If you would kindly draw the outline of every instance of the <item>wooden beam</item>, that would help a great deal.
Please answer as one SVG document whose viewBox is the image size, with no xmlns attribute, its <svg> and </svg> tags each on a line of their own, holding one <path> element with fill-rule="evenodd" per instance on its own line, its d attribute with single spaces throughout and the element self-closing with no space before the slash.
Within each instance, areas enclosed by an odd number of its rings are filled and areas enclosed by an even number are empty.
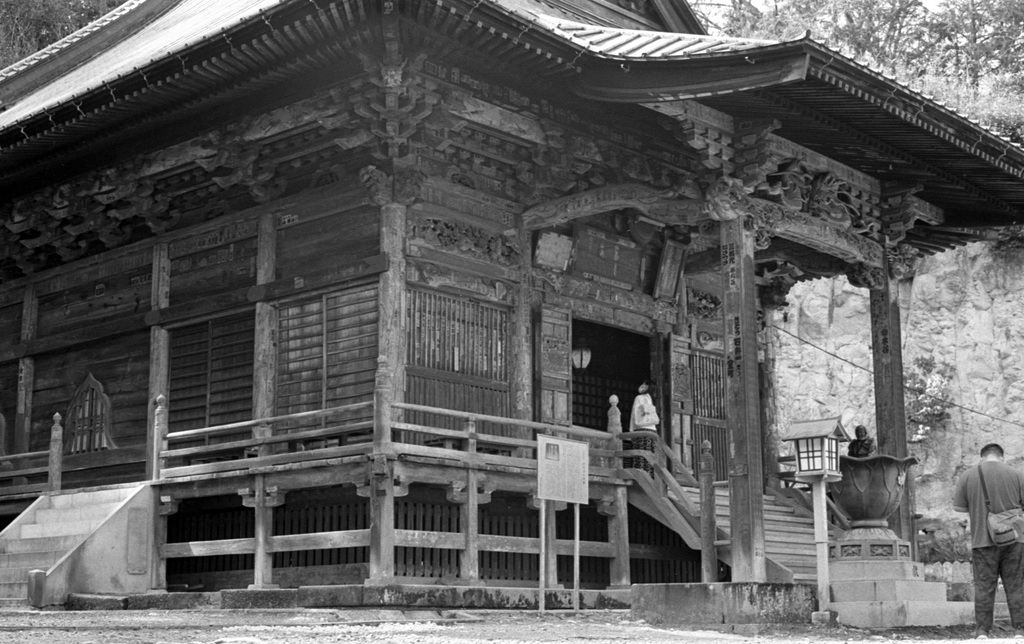
<svg viewBox="0 0 1024 644">
<path fill-rule="evenodd" d="M 389 260 L 388 255 L 378 254 L 335 268 L 310 273 L 305 275 L 259 283 L 247 289 L 247 299 L 252 302 L 268 301 L 327 288 L 336 288 L 344 283 L 380 274 L 388 270 Z"/>
<path fill-rule="evenodd" d="M 268 541 L 270 552 L 276 552 L 334 549 L 339 548 L 365 547 L 370 545 L 370 531 L 366 529 L 356 530 L 321 532 L 304 534 L 284 535 L 270 537 Z"/>
<path fill-rule="evenodd" d="M 726 356 L 726 404 L 731 457 L 730 474 L 730 507 L 733 581 L 767 581 L 765 546 L 762 462 L 762 445 L 759 398 L 756 294 L 753 234 L 744 228 L 744 216 L 721 224 L 721 237 L 725 352 Z"/>
</svg>

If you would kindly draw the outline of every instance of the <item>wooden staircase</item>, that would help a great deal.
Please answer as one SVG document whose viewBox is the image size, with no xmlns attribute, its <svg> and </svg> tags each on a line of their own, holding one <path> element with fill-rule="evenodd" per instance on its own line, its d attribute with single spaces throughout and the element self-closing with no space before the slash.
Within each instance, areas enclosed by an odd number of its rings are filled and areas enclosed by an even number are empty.
<svg viewBox="0 0 1024 644">
<path fill-rule="evenodd" d="M 771 494 L 765 494 L 764 499 L 764 520 L 766 556 L 771 561 L 791 571 L 795 583 L 815 583 L 817 578 L 816 571 L 816 548 L 812 515 L 808 511 L 796 508 Z M 715 485 L 715 516 L 720 535 L 727 539 L 730 532 L 729 491 L 727 487 Z M 693 488 L 684 488 L 692 503 L 699 507 L 700 501 L 699 489 Z M 720 551 L 728 550 L 730 546 L 720 546 Z"/>
<path fill-rule="evenodd" d="M 28 606 L 28 580 L 30 570 L 47 570 L 80 544 L 107 520 L 137 488 L 131 487 L 47 494 L 39 498 L 0 534 L 0 608 Z"/>
</svg>

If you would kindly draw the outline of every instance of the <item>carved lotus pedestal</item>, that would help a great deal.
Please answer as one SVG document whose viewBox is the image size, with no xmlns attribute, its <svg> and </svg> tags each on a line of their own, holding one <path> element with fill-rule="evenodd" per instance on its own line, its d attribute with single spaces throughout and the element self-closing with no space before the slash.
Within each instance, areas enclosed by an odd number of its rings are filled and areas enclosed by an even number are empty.
<svg viewBox="0 0 1024 644">
<path fill-rule="evenodd" d="M 831 483 L 829 487 L 833 502 L 850 518 L 850 529 L 837 541 L 830 545 L 830 560 L 841 561 L 846 559 L 896 561 L 911 561 L 910 543 L 899 538 L 888 526 L 887 519 L 896 510 L 903 498 L 909 469 L 918 462 L 914 457 L 898 458 L 886 455 L 876 455 L 863 458 L 840 457 L 841 480 Z"/>
<path fill-rule="evenodd" d="M 886 455 L 877 455 L 864 458 L 840 457 L 841 480 L 828 485 L 833 502 L 851 518 L 850 527 L 838 540 L 829 543 L 831 600 L 830 609 L 836 611 L 839 623 L 865 628 L 886 628 L 904 626 L 950 625 L 973 623 L 973 602 L 946 602 L 946 583 L 924 581 L 923 565 L 912 560 L 910 543 L 901 539 L 888 527 L 887 520 L 903 500 L 909 468 L 918 462 L 914 457 L 898 458 Z"/>
</svg>

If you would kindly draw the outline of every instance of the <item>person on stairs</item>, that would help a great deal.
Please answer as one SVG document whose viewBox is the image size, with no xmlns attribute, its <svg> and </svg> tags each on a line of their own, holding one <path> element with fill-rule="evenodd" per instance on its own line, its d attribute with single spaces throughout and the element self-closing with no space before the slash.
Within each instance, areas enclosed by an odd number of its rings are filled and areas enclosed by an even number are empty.
<svg viewBox="0 0 1024 644">
<path fill-rule="evenodd" d="M 649 379 L 644 379 L 638 389 L 638 394 L 634 400 L 630 416 L 629 432 L 642 431 L 656 432 L 660 420 L 652 398 L 655 391 L 655 384 Z M 623 441 L 623 448 L 627 450 L 641 450 L 651 452 L 651 457 L 653 461 L 656 448 L 656 439 L 652 437 L 638 437 Z M 625 457 L 623 467 L 641 469 L 654 477 L 654 466 L 645 457 Z"/>
<path fill-rule="evenodd" d="M 953 507 L 955 511 L 968 513 L 971 536 L 972 562 L 975 596 L 976 639 L 989 639 L 993 626 L 995 597 L 998 581 L 1002 579 L 1016 639 L 1024 639 L 1024 544 L 1020 539 L 1003 546 L 997 546 L 989 531 L 988 515 L 1017 509 L 1019 514 L 1024 505 L 1024 474 L 1004 463 L 1004 450 L 998 443 L 990 443 L 981 448 L 981 462 L 961 475 L 954 490 Z"/>
</svg>

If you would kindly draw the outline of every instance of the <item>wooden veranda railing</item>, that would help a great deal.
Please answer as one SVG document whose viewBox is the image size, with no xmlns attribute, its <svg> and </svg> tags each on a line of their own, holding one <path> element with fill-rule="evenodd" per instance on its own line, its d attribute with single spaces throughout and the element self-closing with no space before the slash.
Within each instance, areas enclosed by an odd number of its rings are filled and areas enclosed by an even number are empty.
<svg viewBox="0 0 1024 644">
<path fill-rule="evenodd" d="M 374 422 L 371 418 L 373 403 L 368 402 L 203 428 L 168 432 L 166 400 L 161 395 L 157 401 L 154 428 L 155 433 L 152 474 L 152 480 L 220 477 L 260 468 L 292 469 L 327 464 L 338 464 L 347 459 L 364 460 L 371 451 L 371 441 Z"/>
<path fill-rule="evenodd" d="M 4 456 L 0 456 L 0 496 L 11 499 L 37 496 L 41 492 L 61 490 L 62 481 L 63 455 L 64 448 L 62 420 L 60 413 L 54 413 L 48 450 L 43 450 Z"/>
</svg>

